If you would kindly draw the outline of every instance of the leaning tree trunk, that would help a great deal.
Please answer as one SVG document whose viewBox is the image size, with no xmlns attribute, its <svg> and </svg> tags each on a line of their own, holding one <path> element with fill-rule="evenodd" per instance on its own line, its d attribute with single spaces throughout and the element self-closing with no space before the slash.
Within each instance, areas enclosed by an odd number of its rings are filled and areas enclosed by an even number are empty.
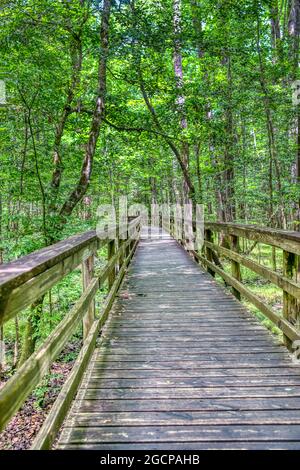
<svg viewBox="0 0 300 470">
<path fill-rule="evenodd" d="M 181 159 L 188 171 L 189 166 L 189 145 L 184 134 L 188 126 L 185 108 L 185 97 L 183 91 L 183 84 L 184 86 L 183 77 L 182 57 L 181 48 L 181 0 L 173 0 L 173 17 L 174 39 L 174 53 L 173 62 L 177 93 L 176 104 L 180 121 L 180 127 L 182 131 Z M 189 198 L 189 188 L 185 178 L 183 181 L 183 193 L 185 202 L 188 202 Z"/>
<path fill-rule="evenodd" d="M 63 205 L 59 213 L 60 219 L 56 225 L 55 230 L 58 234 L 63 223 L 71 214 L 86 192 L 91 178 L 93 159 L 101 127 L 104 111 L 106 87 L 106 67 L 108 52 L 108 41 L 109 23 L 111 4 L 111 0 L 104 0 L 100 34 L 101 54 L 99 59 L 98 76 L 98 92 L 92 119 L 89 138 L 87 143 L 81 171 L 78 183 Z M 26 326 L 19 365 L 23 364 L 28 357 L 34 352 L 39 331 L 39 325 L 43 309 L 44 295 L 32 305 L 29 317 Z M 56 136 L 57 140 L 55 148 L 55 152 L 57 151 L 65 124 L 65 120 L 68 112 L 65 109 L 60 124 L 62 128 Z M 52 178 L 52 185 L 59 186 L 61 175 L 59 165 L 54 170 Z M 80 72 L 81 65 L 80 50 L 79 48 L 79 62 L 76 66 L 75 81 L 79 79 L 76 74 Z M 72 89 L 72 94 L 76 90 L 76 83 Z M 52 238 L 51 242 L 56 241 Z"/>
<path fill-rule="evenodd" d="M 64 203 L 60 211 L 60 216 L 62 220 L 71 215 L 72 211 L 85 194 L 88 188 L 92 172 L 93 161 L 101 126 L 103 121 L 105 109 L 106 83 L 107 62 L 109 47 L 109 23 L 111 7 L 111 0 L 104 0 L 100 35 L 101 51 L 98 69 L 98 93 L 95 101 L 95 105 L 90 128 L 89 138 L 86 146 L 79 179 L 77 185 Z"/>
</svg>

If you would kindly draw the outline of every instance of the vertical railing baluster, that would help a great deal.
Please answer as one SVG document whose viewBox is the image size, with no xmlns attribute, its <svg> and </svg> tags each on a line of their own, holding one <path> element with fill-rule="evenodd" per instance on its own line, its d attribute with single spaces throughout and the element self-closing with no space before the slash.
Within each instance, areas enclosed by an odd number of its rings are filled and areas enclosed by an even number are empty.
<svg viewBox="0 0 300 470">
<path fill-rule="evenodd" d="M 204 234 L 206 242 L 207 241 L 211 243 L 213 243 L 213 232 L 209 229 L 205 229 Z M 213 262 L 213 256 L 211 248 L 207 247 L 206 248 L 206 257 L 208 261 Z M 215 276 L 215 272 L 211 269 L 208 266 L 207 270 L 214 278 Z"/>
<path fill-rule="evenodd" d="M 232 275 L 236 280 L 241 281 L 241 270 L 240 265 L 237 261 L 231 260 L 231 271 Z M 234 235 L 230 235 L 231 243 L 231 247 L 232 251 L 239 253 L 240 249 L 239 246 L 239 240 L 238 236 Z M 233 287 L 232 290 L 234 296 L 239 300 L 241 300 L 241 295 L 239 291 Z"/>
<path fill-rule="evenodd" d="M 117 240 L 113 239 L 108 242 L 108 260 L 109 260 L 115 255 L 116 249 L 116 241 Z M 114 266 L 111 270 L 111 271 L 108 277 L 108 284 L 109 290 L 110 290 L 115 280 L 116 276 L 116 264 L 114 264 Z"/>
<path fill-rule="evenodd" d="M 94 255 L 92 255 L 82 262 L 82 275 L 83 291 L 86 290 L 93 277 L 94 273 Z M 85 340 L 94 321 L 95 317 L 95 299 L 93 299 L 90 304 L 86 314 L 83 318 L 82 322 L 83 326 L 83 340 Z"/>
<path fill-rule="evenodd" d="M 300 314 L 299 303 L 295 297 L 283 290 L 283 317 L 287 319 L 290 323 L 299 328 L 300 326 Z M 298 265 L 297 261 L 297 257 L 294 253 L 283 251 L 283 276 L 289 279 L 295 280 L 297 272 Z M 292 343 L 290 339 L 284 334 L 284 341 L 288 349 L 292 349 Z"/>
</svg>

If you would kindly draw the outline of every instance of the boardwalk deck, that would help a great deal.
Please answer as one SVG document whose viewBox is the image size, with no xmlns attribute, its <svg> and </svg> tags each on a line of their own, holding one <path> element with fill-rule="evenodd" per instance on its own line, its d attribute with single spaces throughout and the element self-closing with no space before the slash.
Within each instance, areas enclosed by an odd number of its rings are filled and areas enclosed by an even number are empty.
<svg viewBox="0 0 300 470">
<path fill-rule="evenodd" d="M 60 436 L 57 447 L 61 449 L 175 449 L 179 450 L 198 449 L 300 449 L 300 367 L 293 364 L 286 350 L 237 300 L 218 285 L 209 274 L 203 271 L 174 240 L 164 233 L 162 240 L 156 235 L 150 240 L 142 239 L 116 302 Z"/>
</svg>

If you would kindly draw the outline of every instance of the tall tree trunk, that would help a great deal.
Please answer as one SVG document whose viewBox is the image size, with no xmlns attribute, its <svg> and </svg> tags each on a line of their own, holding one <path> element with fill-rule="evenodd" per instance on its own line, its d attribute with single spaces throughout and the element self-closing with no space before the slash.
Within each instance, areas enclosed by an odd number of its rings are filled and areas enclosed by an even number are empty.
<svg viewBox="0 0 300 470">
<path fill-rule="evenodd" d="M 197 54 L 199 61 L 204 55 L 204 51 L 202 45 L 202 29 L 201 10 L 201 6 L 198 0 L 190 0 L 191 6 L 192 15 L 192 19 L 195 36 L 195 42 L 197 50 Z M 203 188 L 201 171 L 200 160 L 200 150 L 202 147 L 200 143 L 197 143 L 194 147 L 195 153 L 198 184 L 198 196 L 197 200 L 201 205 L 203 202 Z M 209 103 L 205 106 L 207 107 L 206 114 L 208 119 L 210 108 Z M 205 74 L 205 78 L 207 81 L 207 74 Z"/>
<path fill-rule="evenodd" d="M 71 83 L 68 89 L 67 95 L 62 113 L 56 127 L 54 142 L 53 163 L 53 171 L 51 181 L 51 189 L 50 210 L 54 211 L 56 206 L 55 201 L 61 181 L 63 166 L 61 151 L 61 144 L 67 120 L 72 111 L 71 106 L 74 100 L 75 94 L 80 82 L 80 76 L 82 65 L 82 47 L 81 34 L 77 34 L 73 38 L 70 48 L 71 49 L 72 73 Z"/>
<path fill-rule="evenodd" d="M 224 164 L 225 170 L 223 174 L 224 176 L 225 198 L 225 212 L 226 222 L 234 222 L 236 219 L 235 192 L 234 185 L 234 152 L 235 144 L 233 115 L 232 92 L 232 81 L 231 58 L 228 53 L 225 58 L 225 61 L 227 69 L 227 82 L 228 86 L 225 113 L 225 122 L 226 120 L 225 129 L 226 134 L 225 137 L 225 143 Z"/>
<path fill-rule="evenodd" d="M 282 57 L 281 37 L 280 20 L 278 4 L 278 0 L 273 0 L 271 1 L 270 12 L 270 17 L 271 35 L 272 47 L 274 52 L 273 57 L 273 62 L 275 63 Z"/>
<path fill-rule="evenodd" d="M 111 8 L 111 0 L 104 0 L 103 5 L 103 9 L 101 23 L 100 38 L 101 50 L 98 71 L 98 92 L 93 114 L 88 141 L 85 149 L 85 153 L 78 182 L 76 186 L 61 208 L 60 213 L 62 220 L 71 214 L 74 208 L 86 193 L 89 185 L 92 172 L 93 161 L 100 130 L 103 120 L 105 108 L 106 83 L 107 63 L 109 48 L 109 23 Z"/>
<path fill-rule="evenodd" d="M 181 26 L 181 0 L 173 0 L 173 19 L 174 41 L 174 49 L 173 64 L 176 83 L 177 97 L 176 102 L 180 123 L 180 127 L 182 131 L 182 138 L 183 142 L 181 148 L 181 159 L 188 172 L 189 164 L 189 145 L 184 134 L 188 126 L 185 107 L 185 98 L 183 90 L 184 81 L 183 80 L 182 54 L 181 49 L 181 33 L 182 35 Z M 189 186 L 184 178 L 183 185 L 183 196 L 186 203 L 189 199 Z"/>
<path fill-rule="evenodd" d="M 288 28 L 289 34 L 292 40 L 291 45 L 290 55 L 292 59 L 292 81 L 294 81 L 298 78 L 299 64 L 299 50 L 300 28 L 300 0 L 292 0 L 291 7 L 289 13 L 289 17 Z M 295 118 L 296 124 L 296 154 L 295 158 L 296 176 L 296 181 L 299 186 L 300 184 L 300 104 L 296 104 L 296 114 Z M 294 228 L 300 232 L 300 198 L 296 203 L 294 218 L 295 219 Z"/>
<path fill-rule="evenodd" d="M 56 222 L 55 233 L 57 233 L 66 217 L 70 216 L 75 207 L 81 200 L 87 190 L 92 171 L 92 165 L 97 142 L 99 135 L 104 112 L 106 85 L 106 68 L 108 52 L 108 44 L 109 22 L 111 6 L 111 0 L 104 0 L 103 5 L 100 33 L 101 55 L 100 53 L 98 72 L 98 92 L 95 107 L 93 114 L 88 142 L 86 148 L 79 180 L 76 187 L 66 200 L 60 210 L 60 222 Z M 23 364 L 34 351 L 38 336 L 40 320 L 42 314 L 44 295 L 34 303 L 31 307 L 29 316 L 26 325 L 19 365 Z M 58 131 L 57 129 L 54 157 L 56 158 L 60 145 L 64 129 L 69 112 L 69 105 L 73 100 L 76 89 L 78 84 L 82 58 L 81 43 L 78 42 L 75 62 L 73 65 L 73 83 L 70 88 L 66 106 L 63 112 Z M 34 144 L 34 135 L 31 123 L 30 114 L 30 109 L 28 115 L 28 124 L 33 143 L 36 163 L 36 169 L 43 197 L 43 220 L 45 220 L 45 195 L 38 167 L 36 148 Z M 59 160 L 52 175 L 52 187 L 58 189 L 61 178 L 61 163 Z M 46 244 L 53 243 L 56 239 L 51 230 L 50 236 L 45 239 Z M 45 222 L 44 224 L 44 233 L 46 233 Z M 23 101 L 26 102 L 23 96 Z"/>
<path fill-rule="evenodd" d="M 273 166 L 276 177 L 277 187 L 279 199 L 279 207 L 280 215 L 279 222 L 282 228 L 286 228 L 286 216 L 284 208 L 284 204 L 282 191 L 281 172 L 277 154 L 277 148 L 275 138 L 275 130 L 271 110 L 271 102 L 267 84 L 265 76 L 265 72 L 260 43 L 260 18 L 258 13 L 257 18 L 257 34 L 256 43 L 259 62 L 259 69 L 260 73 L 259 78 L 264 100 L 264 108 L 266 119 L 267 133 L 268 137 L 269 159 L 269 176 L 270 196 L 271 194 L 271 187 L 273 187 L 272 178 L 273 178 Z M 270 198 L 270 207 L 271 219 L 273 216 L 273 207 L 271 207 L 273 203 Z"/>
</svg>

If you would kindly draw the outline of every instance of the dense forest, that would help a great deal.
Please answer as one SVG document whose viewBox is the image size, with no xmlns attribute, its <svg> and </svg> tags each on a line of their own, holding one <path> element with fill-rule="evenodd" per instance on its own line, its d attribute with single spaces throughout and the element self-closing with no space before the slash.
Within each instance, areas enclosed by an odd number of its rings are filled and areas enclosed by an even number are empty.
<svg viewBox="0 0 300 470">
<path fill-rule="evenodd" d="M 298 230 L 300 226 L 300 109 L 298 93 L 300 86 L 299 56 L 300 36 L 300 0 L 2 0 L 0 8 L 0 84 L 0 263 L 5 263 L 74 234 L 95 227 L 98 204 L 117 204 L 120 196 L 127 196 L 130 203 L 180 203 L 188 201 L 204 205 L 206 220 L 258 224 L 275 228 Z M 41 340 L 47 335 L 79 293 L 78 273 L 31 308 L 31 314 L 9 322 L 5 332 L 12 369 L 23 363 Z M 273 249 L 273 266 L 276 270 L 276 254 Z M 73 360 L 73 347 L 66 353 Z M 41 309 L 48 314 L 41 319 Z M 44 397 L 44 387 L 37 392 Z"/>
<path fill-rule="evenodd" d="M 223 221 L 255 222 L 276 227 L 297 227 L 300 197 L 298 187 L 300 150 L 298 140 L 300 121 L 296 91 L 297 86 L 300 24 L 300 5 L 298 1 L 205 1 L 187 0 L 99 2 L 74 0 L 68 1 L 10 1 L 1 6 L 1 78 L 6 84 L 6 103 L 1 108 L 1 246 L 4 260 L 21 255 L 59 239 L 64 232 L 69 233 L 89 224 L 98 203 L 116 201 L 120 195 L 128 195 L 130 201 L 144 203 L 181 201 L 186 197 L 205 204 L 206 217 Z"/>
</svg>

